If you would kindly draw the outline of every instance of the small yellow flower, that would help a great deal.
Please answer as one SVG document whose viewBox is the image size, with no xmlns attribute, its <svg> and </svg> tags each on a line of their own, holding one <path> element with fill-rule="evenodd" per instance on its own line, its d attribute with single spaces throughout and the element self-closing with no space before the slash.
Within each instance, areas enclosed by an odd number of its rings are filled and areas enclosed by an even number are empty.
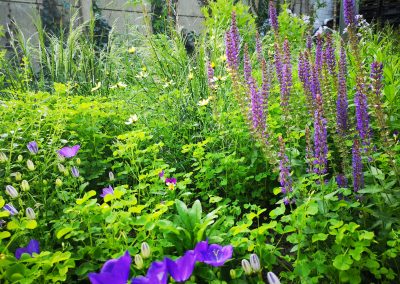
<svg viewBox="0 0 400 284">
<path fill-rule="evenodd" d="M 216 68 L 214 67 L 216 66 L 214 62 L 211 62 L 210 65 L 212 68 Z"/>
<path fill-rule="evenodd" d="M 188 79 L 191 80 L 195 77 L 194 76 L 192 72 L 190 72 L 188 76 Z"/>
<path fill-rule="evenodd" d="M 208 105 L 209 101 L 209 98 L 201 100 L 198 102 L 198 106 L 204 106 Z"/>
<path fill-rule="evenodd" d="M 101 85 L 102 85 L 100 81 L 96 84 L 96 86 L 91 89 L 91 92 L 94 92 L 98 90 L 99 88 L 100 90 Z"/>
<path fill-rule="evenodd" d="M 224 62 L 228 59 L 227 58 L 225 54 L 223 56 L 222 54 L 219 58 L 219 61 Z"/>
<path fill-rule="evenodd" d="M 134 47 L 132 47 L 128 49 L 128 53 L 133 54 L 136 52 L 136 48 Z"/>
</svg>

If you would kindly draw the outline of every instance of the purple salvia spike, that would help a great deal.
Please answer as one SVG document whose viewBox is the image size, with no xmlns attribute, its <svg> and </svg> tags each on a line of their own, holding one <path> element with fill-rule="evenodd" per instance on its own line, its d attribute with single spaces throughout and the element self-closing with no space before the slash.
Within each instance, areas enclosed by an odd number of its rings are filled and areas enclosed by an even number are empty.
<svg viewBox="0 0 400 284">
<path fill-rule="evenodd" d="M 306 47 L 311 53 L 312 45 L 313 45 L 312 38 L 309 34 L 307 37 L 306 43 Z"/>
<path fill-rule="evenodd" d="M 346 57 L 346 52 L 344 47 L 342 44 L 340 55 L 339 69 L 338 82 L 338 86 L 337 109 L 337 126 L 338 132 L 342 137 L 347 133 L 348 125 L 348 112 L 347 89 L 346 78 L 347 74 Z"/>
<path fill-rule="evenodd" d="M 275 47 L 274 58 L 275 68 L 278 80 L 280 84 L 281 84 L 283 76 L 282 74 L 283 72 L 283 66 L 280 49 L 278 44 L 276 42 L 274 46 Z"/>
<path fill-rule="evenodd" d="M 279 136 L 278 139 L 280 147 L 279 158 L 280 158 L 279 165 L 279 171 L 280 169 L 279 177 L 279 181 L 281 185 L 281 190 L 284 195 L 286 195 L 290 192 L 292 191 L 292 180 L 290 172 L 290 167 L 288 158 L 286 154 L 285 153 L 285 144 L 281 136 Z"/>
<path fill-rule="evenodd" d="M 271 0 L 269 3 L 269 20 L 270 24 L 272 27 L 275 33 L 279 32 L 278 31 L 279 25 L 278 27 L 277 11 L 275 6 L 273 2 Z"/>
<path fill-rule="evenodd" d="M 305 130 L 306 148 L 306 161 L 308 165 L 307 172 L 307 173 L 311 173 L 313 170 L 313 156 L 314 158 L 312 143 L 311 137 L 310 130 L 308 126 L 306 126 Z"/>
<path fill-rule="evenodd" d="M 259 62 L 260 63 L 261 63 L 264 57 L 263 54 L 262 45 L 259 33 L 257 31 L 256 34 L 256 48 L 257 58 Z"/>
<path fill-rule="evenodd" d="M 315 64 L 319 73 L 320 70 L 322 70 L 323 58 L 323 41 L 321 35 L 318 35 L 317 40 L 316 50 L 315 57 Z"/>
<path fill-rule="evenodd" d="M 343 8 L 344 20 L 346 25 L 354 25 L 355 23 L 355 0 L 343 0 Z"/>
<path fill-rule="evenodd" d="M 360 144 L 358 140 L 359 139 L 355 139 L 353 144 L 352 153 L 352 158 L 353 178 L 353 187 L 355 192 L 356 192 L 363 188 L 364 184 L 363 166 L 361 156 Z"/>
<path fill-rule="evenodd" d="M 316 97 L 316 108 L 314 116 L 314 172 L 320 175 L 327 173 L 327 156 L 328 152 L 327 139 L 326 119 L 324 118 L 323 113 L 322 99 L 319 93 Z"/>
<path fill-rule="evenodd" d="M 261 62 L 262 72 L 262 80 L 261 95 L 263 110 L 264 118 L 267 118 L 268 114 L 268 106 L 270 90 L 271 83 L 270 78 L 271 80 L 271 71 L 269 66 L 264 58 L 263 58 Z"/>
<path fill-rule="evenodd" d="M 370 143 L 370 131 L 369 120 L 368 109 L 367 98 L 364 91 L 364 86 L 359 86 L 354 98 L 354 101 L 356 109 L 356 128 L 359 134 L 359 136 L 363 145 L 369 145 Z"/>
<path fill-rule="evenodd" d="M 311 75 L 311 80 L 310 87 L 313 100 L 315 100 L 317 95 L 321 95 L 321 89 L 319 77 L 319 73 L 318 69 L 316 65 L 315 65 L 311 67 L 312 74 Z"/>
<path fill-rule="evenodd" d="M 245 80 L 249 85 L 250 83 L 250 79 L 252 76 L 252 69 L 250 61 L 250 58 L 248 52 L 248 48 L 247 44 L 245 44 L 244 51 L 243 59 L 244 71 L 244 76 Z"/>
<path fill-rule="evenodd" d="M 324 60 L 328 68 L 328 71 L 331 75 L 336 76 L 336 64 L 335 51 L 332 40 L 332 36 L 329 34 L 327 34 L 326 37 L 326 42 L 324 52 Z"/>
<path fill-rule="evenodd" d="M 239 63 L 240 38 L 239 31 L 237 25 L 236 19 L 236 15 L 235 11 L 232 11 L 231 18 L 231 25 L 230 29 L 231 39 L 233 63 L 236 70 L 238 69 Z"/>
<path fill-rule="evenodd" d="M 211 67 L 211 62 L 209 61 L 207 61 L 207 70 L 208 84 L 210 89 L 214 89 L 215 88 L 214 79 L 214 70 L 212 66 Z"/>
</svg>

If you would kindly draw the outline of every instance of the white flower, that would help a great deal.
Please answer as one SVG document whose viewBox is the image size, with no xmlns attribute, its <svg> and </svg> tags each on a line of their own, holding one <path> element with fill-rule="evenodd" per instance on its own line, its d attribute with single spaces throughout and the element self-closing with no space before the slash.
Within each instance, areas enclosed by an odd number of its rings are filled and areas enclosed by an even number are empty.
<svg viewBox="0 0 400 284">
<path fill-rule="evenodd" d="M 134 123 L 138 121 L 138 117 L 135 113 L 134 115 L 131 115 L 125 123 L 127 125 L 133 124 Z"/>
</svg>

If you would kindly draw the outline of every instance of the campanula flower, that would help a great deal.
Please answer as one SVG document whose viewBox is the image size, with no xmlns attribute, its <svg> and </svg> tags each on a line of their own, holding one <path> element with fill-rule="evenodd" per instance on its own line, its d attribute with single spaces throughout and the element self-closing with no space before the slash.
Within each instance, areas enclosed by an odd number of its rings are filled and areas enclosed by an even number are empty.
<svg viewBox="0 0 400 284">
<path fill-rule="evenodd" d="M 242 267 L 246 275 L 250 275 L 252 272 L 251 264 L 250 263 L 247 259 L 243 259 L 241 262 Z"/>
<path fill-rule="evenodd" d="M 31 171 L 33 171 L 35 169 L 35 165 L 34 165 L 33 161 L 29 160 L 27 160 L 27 168 Z"/>
<path fill-rule="evenodd" d="M 26 247 L 22 247 L 17 249 L 15 253 L 15 257 L 18 259 L 20 259 L 22 255 L 22 254 L 26 253 L 32 256 L 33 253 L 39 254 L 40 253 L 40 249 L 39 242 L 36 240 L 32 239 L 28 244 Z"/>
<path fill-rule="evenodd" d="M 10 212 L 10 216 L 11 214 L 12 216 L 17 214 L 19 213 L 16 209 L 12 204 L 5 204 L 3 208 L 4 209 L 9 212 Z"/>
<path fill-rule="evenodd" d="M 113 188 L 109 185 L 108 187 L 102 189 L 102 194 L 100 196 L 104 198 L 106 195 L 110 194 L 114 194 L 114 192 Z"/>
<path fill-rule="evenodd" d="M 7 185 L 6 188 L 6 193 L 12 197 L 10 198 L 15 198 L 19 196 L 17 195 L 19 195 L 17 190 L 12 186 L 11 185 Z"/>
<path fill-rule="evenodd" d="M 209 265 L 216 267 L 221 266 L 228 260 L 232 257 L 233 249 L 231 245 L 226 246 L 222 246 L 215 244 L 208 245 L 208 241 L 202 241 L 197 244 L 194 250 L 196 254 L 196 261 L 203 262 Z"/>
<path fill-rule="evenodd" d="M 146 275 L 147 276 L 140 276 L 133 279 L 131 283 L 134 284 L 166 284 L 168 279 L 168 272 L 166 263 L 165 258 L 163 261 L 153 262 L 150 267 Z"/>
<path fill-rule="evenodd" d="M 71 172 L 74 177 L 79 177 L 80 174 L 78 169 L 74 166 L 71 168 Z"/>
<path fill-rule="evenodd" d="M 121 284 L 125 284 L 128 282 L 130 270 L 131 260 L 131 256 L 127 250 L 124 255 L 119 258 L 115 259 L 108 260 L 101 269 L 100 273 L 89 273 L 88 276 L 92 284 L 103 284 L 110 283 Z"/>
<path fill-rule="evenodd" d="M 32 141 L 28 143 L 27 146 L 28 149 L 30 153 L 35 154 L 39 153 L 38 152 L 38 146 L 36 142 L 34 141 Z"/>
<path fill-rule="evenodd" d="M 75 156 L 80 148 L 80 146 L 79 144 L 71 147 L 67 147 L 69 146 L 64 147 L 58 151 L 59 155 L 66 158 L 71 158 Z"/>
<path fill-rule="evenodd" d="M 171 275 L 174 280 L 178 282 L 182 282 L 188 280 L 192 274 L 193 271 L 195 266 L 196 260 L 196 253 L 192 250 L 190 250 L 185 253 L 185 255 L 181 257 L 176 260 L 175 261 L 169 258 L 166 258 L 165 260 L 167 267 L 168 271 Z"/>
<path fill-rule="evenodd" d="M 141 254 L 144 259 L 145 257 L 145 259 L 150 257 L 151 252 L 150 247 L 147 242 L 143 242 L 141 245 Z"/>
<path fill-rule="evenodd" d="M 281 283 L 278 277 L 272 272 L 268 272 L 267 277 L 268 283 L 271 284 L 281 284 Z"/>
<path fill-rule="evenodd" d="M 253 271 L 255 272 L 259 272 L 261 269 L 260 261 L 257 255 L 255 254 L 251 254 L 250 257 L 250 264 L 252 268 Z"/>
<path fill-rule="evenodd" d="M 24 191 L 28 191 L 30 188 L 29 182 L 27 180 L 23 180 L 21 183 L 21 189 Z"/>
<path fill-rule="evenodd" d="M 29 207 L 26 209 L 26 214 L 27 218 L 32 220 L 36 219 L 36 215 L 33 209 Z"/>
<path fill-rule="evenodd" d="M 136 266 L 138 269 L 142 269 L 144 264 L 142 256 L 140 254 L 136 254 L 134 257 L 134 261 Z"/>
</svg>

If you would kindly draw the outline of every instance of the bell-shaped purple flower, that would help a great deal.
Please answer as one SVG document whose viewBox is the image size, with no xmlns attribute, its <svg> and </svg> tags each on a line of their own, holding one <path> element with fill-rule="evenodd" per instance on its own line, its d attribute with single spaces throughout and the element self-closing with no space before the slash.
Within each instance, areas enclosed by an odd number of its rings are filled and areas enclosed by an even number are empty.
<svg viewBox="0 0 400 284">
<path fill-rule="evenodd" d="M 181 257 L 174 261 L 174 260 L 167 258 L 165 258 L 165 260 L 167 267 L 168 272 L 170 273 L 174 280 L 178 282 L 182 282 L 188 280 L 192 274 L 193 271 L 195 266 L 196 260 L 196 253 L 192 250 L 190 250 L 185 253 L 185 255 Z"/>
<path fill-rule="evenodd" d="M 208 245 L 208 241 L 202 241 L 197 244 L 194 250 L 196 254 L 196 261 L 203 262 L 209 265 L 216 267 L 221 266 L 228 260 L 232 257 L 233 249 L 232 245 L 222 246 L 215 244 Z"/>
<path fill-rule="evenodd" d="M 71 172 L 74 177 L 79 177 L 80 175 L 78 168 L 77 169 L 74 165 L 71 169 Z"/>
<path fill-rule="evenodd" d="M 120 284 L 124 284 L 128 282 L 130 270 L 131 260 L 131 256 L 127 250 L 124 255 L 117 259 L 112 259 L 107 261 L 103 266 L 100 273 L 89 273 L 88 276 L 92 284 L 106 284 L 111 283 Z"/>
<path fill-rule="evenodd" d="M 75 156 L 80 148 L 80 146 L 79 144 L 71 147 L 67 147 L 69 146 L 64 147 L 58 151 L 59 155 L 60 155 L 66 158 L 71 158 Z"/>
<path fill-rule="evenodd" d="M 26 253 L 32 256 L 33 253 L 39 254 L 40 253 L 40 249 L 39 242 L 36 240 L 32 239 L 28 244 L 26 247 L 22 247 L 17 249 L 15 253 L 15 257 L 18 259 L 20 259 L 23 253 Z"/>
<path fill-rule="evenodd" d="M 5 204 L 3 208 L 4 209 L 9 212 L 11 213 L 9 214 L 13 216 L 19 213 L 17 209 L 11 204 Z"/>
<path fill-rule="evenodd" d="M 39 153 L 38 152 L 38 146 L 36 142 L 34 141 L 32 141 L 28 143 L 27 146 L 27 147 L 30 152 L 30 153 L 35 154 Z"/>
<path fill-rule="evenodd" d="M 168 279 L 168 272 L 166 263 L 165 258 L 163 261 L 153 262 L 150 267 L 148 271 L 146 276 L 140 276 L 132 279 L 131 283 L 134 284 L 166 284 Z"/>
<path fill-rule="evenodd" d="M 102 189 L 102 194 L 99 195 L 104 198 L 107 194 L 114 194 L 114 191 L 112 187 L 111 186 L 110 184 L 108 187 Z"/>
</svg>

